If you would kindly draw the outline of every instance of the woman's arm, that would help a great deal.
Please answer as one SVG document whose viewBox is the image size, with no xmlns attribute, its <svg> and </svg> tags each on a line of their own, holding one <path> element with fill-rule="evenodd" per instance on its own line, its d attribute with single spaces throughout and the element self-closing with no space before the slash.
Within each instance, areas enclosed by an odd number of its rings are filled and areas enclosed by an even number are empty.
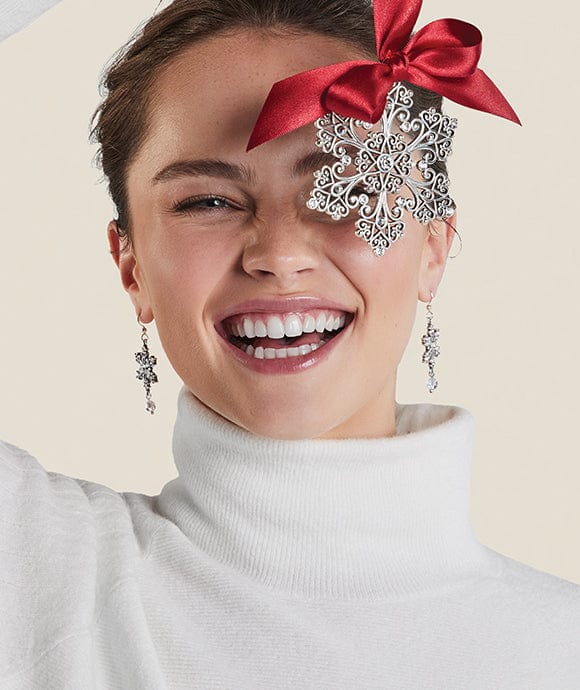
<svg viewBox="0 0 580 690">
<path fill-rule="evenodd" d="M 0 41 L 23 28 L 33 21 L 43 13 L 59 2 L 59 0 L 0 0 Z"/>
</svg>

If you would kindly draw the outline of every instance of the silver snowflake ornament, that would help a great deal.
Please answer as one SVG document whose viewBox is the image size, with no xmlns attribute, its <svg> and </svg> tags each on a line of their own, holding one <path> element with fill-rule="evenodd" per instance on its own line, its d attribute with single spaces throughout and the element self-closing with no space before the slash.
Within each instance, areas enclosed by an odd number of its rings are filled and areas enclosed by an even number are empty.
<svg viewBox="0 0 580 690">
<path fill-rule="evenodd" d="M 317 146 L 338 158 L 336 163 L 324 166 L 314 173 L 315 183 L 307 204 L 309 208 L 326 213 L 338 221 L 350 215 L 354 209 L 358 209 L 355 234 L 366 240 L 377 256 L 382 256 L 388 247 L 402 235 L 405 227 L 403 212 L 407 211 L 420 222 L 425 224 L 435 219 L 447 219 L 454 213 L 454 204 L 449 194 L 449 179 L 444 173 L 434 170 L 433 165 L 438 161 L 445 161 L 451 153 L 451 142 L 457 126 L 457 120 L 438 112 L 433 108 L 421 112 L 412 120 L 413 92 L 398 81 L 389 92 L 386 106 L 378 126 L 331 112 L 315 121 L 317 132 Z"/>
</svg>

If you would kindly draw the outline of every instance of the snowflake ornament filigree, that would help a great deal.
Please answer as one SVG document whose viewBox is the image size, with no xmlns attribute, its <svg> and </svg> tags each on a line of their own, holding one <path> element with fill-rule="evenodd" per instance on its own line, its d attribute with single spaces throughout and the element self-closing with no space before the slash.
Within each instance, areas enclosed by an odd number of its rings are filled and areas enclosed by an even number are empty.
<svg viewBox="0 0 580 690">
<path fill-rule="evenodd" d="M 365 239 L 377 256 L 382 256 L 391 244 L 404 234 L 403 214 L 405 210 L 420 222 L 425 224 L 435 219 L 447 219 L 454 213 L 454 204 L 449 194 L 449 179 L 444 173 L 436 171 L 432 166 L 438 161 L 445 161 L 451 153 L 451 143 L 458 121 L 438 112 L 433 108 L 421 112 L 412 120 L 410 111 L 413 106 L 413 92 L 398 81 L 390 90 L 378 131 L 375 125 L 331 112 L 315 121 L 317 131 L 317 146 L 339 159 L 335 164 L 324 166 L 314 173 L 315 184 L 307 204 L 309 208 L 326 213 L 337 221 L 350 215 L 354 209 L 358 209 L 359 217 L 355 224 L 357 236 Z M 410 192 L 410 196 L 403 194 L 403 188 Z M 350 175 L 346 168 L 355 169 Z M 389 204 L 395 194 L 394 204 Z"/>
</svg>

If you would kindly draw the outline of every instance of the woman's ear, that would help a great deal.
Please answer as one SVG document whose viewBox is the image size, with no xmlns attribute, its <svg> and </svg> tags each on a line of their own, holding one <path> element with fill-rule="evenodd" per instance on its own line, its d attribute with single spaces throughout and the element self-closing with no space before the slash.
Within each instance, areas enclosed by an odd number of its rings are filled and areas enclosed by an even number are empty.
<svg viewBox="0 0 580 690">
<path fill-rule="evenodd" d="M 120 272 L 121 281 L 124 288 L 129 295 L 142 322 L 148 323 L 154 319 L 151 309 L 149 297 L 146 285 L 142 277 L 141 271 L 132 248 L 126 250 L 122 250 L 117 221 L 113 220 L 108 223 L 107 232 L 110 252 Z"/>
<path fill-rule="evenodd" d="M 116 219 L 109 222 L 107 227 L 108 241 L 111 255 L 117 266 L 119 268 L 120 250 L 120 241 L 118 229 L 118 225 Z"/>
<path fill-rule="evenodd" d="M 450 250 L 453 242 L 457 220 L 457 214 L 455 213 L 447 220 L 430 221 L 424 243 L 419 278 L 419 300 L 426 303 L 431 302 L 431 292 L 435 295 L 443 275 Z"/>
</svg>

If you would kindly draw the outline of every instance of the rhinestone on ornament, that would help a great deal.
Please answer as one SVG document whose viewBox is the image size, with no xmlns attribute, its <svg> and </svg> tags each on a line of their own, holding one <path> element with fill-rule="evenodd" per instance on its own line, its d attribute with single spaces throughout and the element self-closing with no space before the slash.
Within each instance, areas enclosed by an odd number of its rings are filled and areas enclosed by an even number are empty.
<svg viewBox="0 0 580 690">
<path fill-rule="evenodd" d="M 451 143 L 458 121 L 438 112 L 433 108 L 421 112 L 412 120 L 413 92 L 399 81 L 390 90 L 378 130 L 374 129 L 372 124 L 330 112 L 314 122 L 317 132 L 316 146 L 338 158 L 336 163 L 324 166 L 314 173 L 315 183 L 307 203 L 308 208 L 326 213 L 338 221 L 350 215 L 354 209 L 358 209 L 355 234 L 366 240 L 376 256 L 382 256 L 391 244 L 403 235 L 405 227 L 403 216 L 405 210 L 421 223 L 428 223 L 435 219 L 446 219 L 453 215 L 454 203 L 449 194 L 449 178 L 432 166 L 439 161 L 445 161 L 451 153 Z"/>
<path fill-rule="evenodd" d="M 377 167 L 380 172 L 387 173 L 393 168 L 394 162 L 392 156 L 388 154 L 382 154 L 377 160 Z"/>
</svg>

